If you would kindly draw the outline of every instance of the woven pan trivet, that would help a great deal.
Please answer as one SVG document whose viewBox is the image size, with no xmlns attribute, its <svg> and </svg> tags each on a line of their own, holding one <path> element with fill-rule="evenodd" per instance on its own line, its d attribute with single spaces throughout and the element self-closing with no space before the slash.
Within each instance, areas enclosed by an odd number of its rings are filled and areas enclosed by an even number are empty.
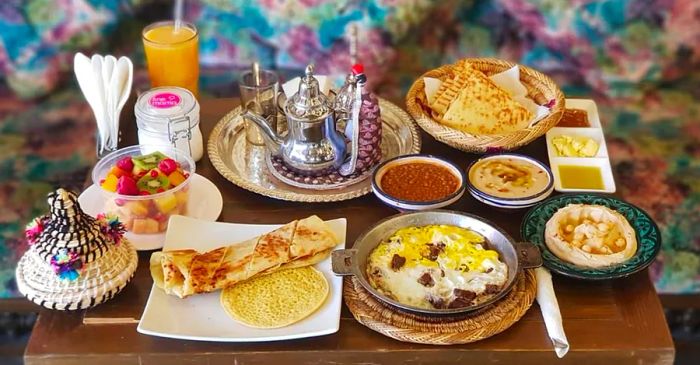
<svg viewBox="0 0 700 365">
<path fill-rule="evenodd" d="M 462 344 L 478 341 L 495 335 L 507 329 L 521 318 L 533 303 L 536 295 L 536 282 L 534 270 L 526 270 L 524 274 L 520 274 L 511 292 L 493 305 L 469 315 L 442 317 L 416 315 L 394 309 L 374 297 L 362 287 L 358 280 L 353 277 L 345 279 L 344 290 L 345 301 L 356 320 L 372 330 L 401 341 L 425 344 L 440 345 Z"/>
</svg>

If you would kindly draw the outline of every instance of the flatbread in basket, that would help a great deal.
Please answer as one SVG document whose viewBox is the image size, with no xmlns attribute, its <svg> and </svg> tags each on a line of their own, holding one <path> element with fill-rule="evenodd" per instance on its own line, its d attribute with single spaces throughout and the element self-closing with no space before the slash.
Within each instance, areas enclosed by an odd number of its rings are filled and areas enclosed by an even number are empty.
<svg viewBox="0 0 700 365">
<path fill-rule="evenodd" d="M 482 72 L 474 68 L 467 63 L 461 63 L 454 67 L 456 75 L 443 81 L 434 98 L 434 102 L 429 105 L 434 112 L 433 116 L 442 124 L 455 129 L 474 134 L 500 134 L 526 128 L 534 117 L 533 113 L 513 98 L 511 94 L 494 83 Z"/>
</svg>

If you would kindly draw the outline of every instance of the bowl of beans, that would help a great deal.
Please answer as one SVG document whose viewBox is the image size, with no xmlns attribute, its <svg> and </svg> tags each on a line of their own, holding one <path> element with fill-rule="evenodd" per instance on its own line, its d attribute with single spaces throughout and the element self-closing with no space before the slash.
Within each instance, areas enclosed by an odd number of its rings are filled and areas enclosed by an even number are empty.
<svg viewBox="0 0 700 365">
<path fill-rule="evenodd" d="M 455 164 L 445 159 L 431 155 L 421 154 L 415 154 L 396 157 L 383 162 L 376 168 L 372 178 L 372 189 L 374 193 L 383 203 L 400 211 L 416 211 L 434 209 L 445 207 L 459 200 L 465 192 L 466 186 L 466 178 L 464 172 Z"/>
</svg>

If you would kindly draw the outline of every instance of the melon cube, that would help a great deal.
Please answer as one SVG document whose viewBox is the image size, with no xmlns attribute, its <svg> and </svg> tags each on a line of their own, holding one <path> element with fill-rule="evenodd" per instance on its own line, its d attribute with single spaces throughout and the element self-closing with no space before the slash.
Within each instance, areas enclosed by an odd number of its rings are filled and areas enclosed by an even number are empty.
<svg viewBox="0 0 700 365">
<path fill-rule="evenodd" d="M 178 203 L 179 203 L 186 206 L 188 201 L 188 192 L 185 188 L 181 190 L 174 193 L 177 199 Z"/>
<path fill-rule="evenodd" d="M 133 225 L 134 219 L 130 217 L 126 217 L 124 220 L 121 216 L 120 219 L 120 220 L 124 226 L 124 228 L 128 231 L 132 231 L 133 229 Z"/>
<path fill-rule="evenodd" d="M 168 174 L 168 178 L 170 182 L 173 186 L 177 186 L 184 182 L 186 179 L 182 173 L 178 170 L 176 170 L 169 175 Z"/>
<path fill-rule="evenodd" d="M 149 218 L 139 218 L 133 220 L 132 232 L 138 234 L 144 234 L 159 233 L 159 224 L 156 220 Z"/>
<path fill-rule="evenodd" d="M 164 196 L 154 199 L 154 202 L 156 206 L 161 213 L 166 214 L 170 212 L 177 207 L 178 202 L 175 194 L 168 194 Z"/>
<path fill-rule="evenodd" d="M 128 211 L 130 215 L 138 217 L 145 217 L 148 213 L 148 200 L 142 201 L 130 201 L 125 203 L 123 207 L 127 211 Z"/>
</svg>

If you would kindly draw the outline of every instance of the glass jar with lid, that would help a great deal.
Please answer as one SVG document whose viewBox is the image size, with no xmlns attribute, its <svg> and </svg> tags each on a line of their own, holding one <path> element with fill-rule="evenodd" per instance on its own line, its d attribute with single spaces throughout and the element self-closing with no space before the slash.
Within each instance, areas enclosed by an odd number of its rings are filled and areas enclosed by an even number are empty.
<svg viewBox="0 0 700 365">
<path fill-rule="evenodd" d="M 196 161 L 202 158 L 203 152 L 203 138 L 199 126 L 199 118 L 200 106 L 192 93 L 184 88 L 167 86 L 154 88 L 140 95 L 135 106 L 135 114 L 137 123 L 139 144 L 148 145 L 169 144 L 190 155 Z"/>
</svg>

